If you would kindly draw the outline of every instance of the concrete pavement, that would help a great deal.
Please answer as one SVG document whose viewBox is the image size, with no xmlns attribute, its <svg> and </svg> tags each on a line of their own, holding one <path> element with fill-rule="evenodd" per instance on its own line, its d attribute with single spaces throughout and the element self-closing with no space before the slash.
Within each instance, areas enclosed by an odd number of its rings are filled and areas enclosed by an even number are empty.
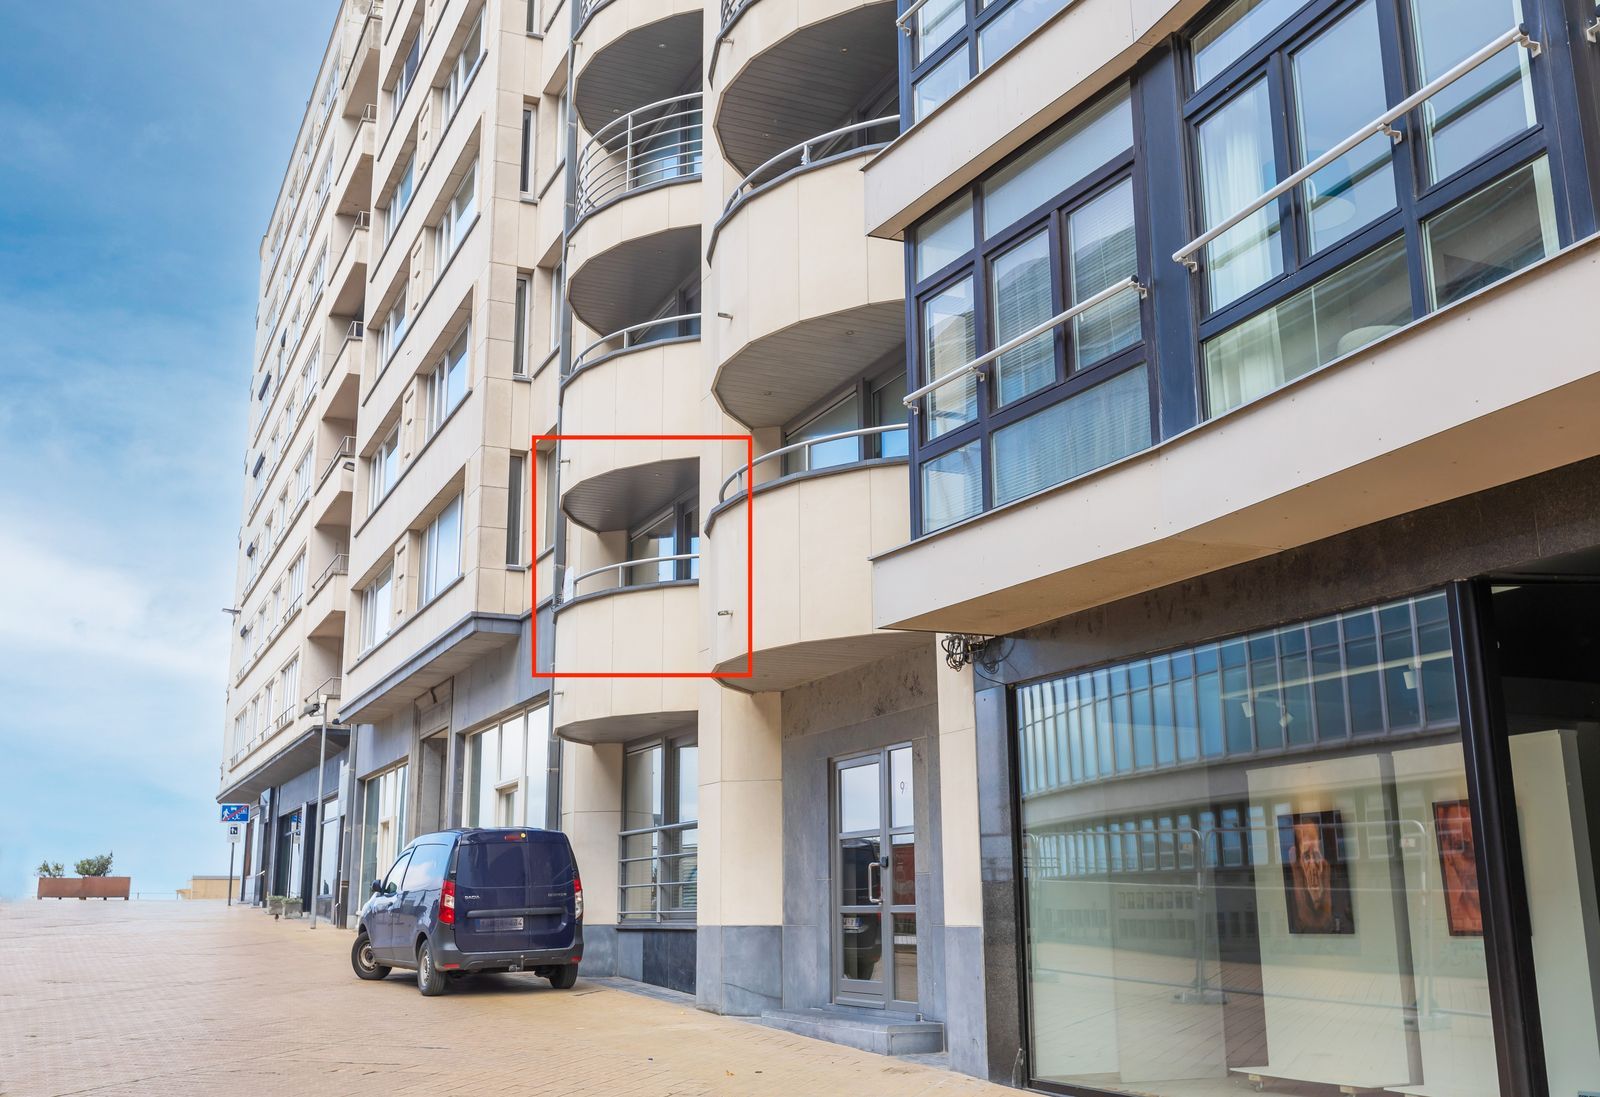
<svg viewBox="0 0 1600 1097">
<path fill-rule="evenodd" d="M 0 1093 L 8 1097 L 79 1094 L 247 1095 L 418 1094 L 603 1094 L 625 1097 L 730 1094 L 978 1097 L 1014 1093 L 958 1074 L 819 1042 L 585 981 L 565 993 L 532 976 L 491 976 L 465 981 L 442 998 L 422 999 L 409 972 L 376 984 L 359 982 L 348 968 L 351 933 L 324 925 L 312 932 L 304 921 L 275 922 L 259 910 L 207 902 L 117 902 L 30 901 L 0 906 L 5 978 L 0 979 Z"/>
</svg>

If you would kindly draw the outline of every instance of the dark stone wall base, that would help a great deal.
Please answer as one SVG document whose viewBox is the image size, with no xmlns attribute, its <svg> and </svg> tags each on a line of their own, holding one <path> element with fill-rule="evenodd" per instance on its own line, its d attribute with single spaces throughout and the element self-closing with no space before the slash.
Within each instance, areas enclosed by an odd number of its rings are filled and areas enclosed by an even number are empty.
<svg viewBox="0 0 1600 1097">
<path fill-rule="evenodd" d="M 712 1012 L 740 1016 L 759 1016 L 763 1011 L 781 1008 L 782 1002 L 782 927 L 761 925 L 741 926 L 698 926 L 696 956 L 697 978 L 694 990 L 699 1008 Z"/>
</svg>

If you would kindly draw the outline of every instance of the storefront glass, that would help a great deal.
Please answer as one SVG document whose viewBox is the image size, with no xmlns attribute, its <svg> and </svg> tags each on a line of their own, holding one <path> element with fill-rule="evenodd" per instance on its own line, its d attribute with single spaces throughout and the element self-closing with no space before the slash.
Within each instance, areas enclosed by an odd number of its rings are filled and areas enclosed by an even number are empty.
<svg viewBox="0 0 1600 1097">
<path fill-rule="evenodd" d="M 547 816 L 551 757 L 548 708 L 542 706 L 465 737 L 465 755 L 463 825 L 475 827 L 549 826 Z"/>
<path fill-rule="evenodd" d="M 1249 1092 L 1256 1086 L 1289 1092 L 1381 1092 L 1491 1097 L 1498 1089 L 1474 846 L 1445 597 L 1432 594 L 1071 674 L 1017 688 L 1015 699 L 1025 892 L 1026 996 L 1030 1073 L 1038 1084 L 1175 1097 Z"/>
<path fill-rule="evenodd" d="M 358 877 L 353 885 L 351 908 L 357 911 L 365 901 L 372 881 L 379 878 L 389 868 L 405 841 L 408 765 L 400 766 L 363 781 L 363 824 L 361 830 L 361 852 Z"/>
</svg>

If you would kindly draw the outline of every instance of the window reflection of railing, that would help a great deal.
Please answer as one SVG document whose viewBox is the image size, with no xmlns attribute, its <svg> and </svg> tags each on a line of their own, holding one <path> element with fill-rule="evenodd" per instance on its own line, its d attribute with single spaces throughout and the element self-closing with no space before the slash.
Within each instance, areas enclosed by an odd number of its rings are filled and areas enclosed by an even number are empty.
<svg viewBox="0 0 1600 1097">
<path fill-rule="evenodd" d="M 619 837 L 619 917 L 624 922 L 693 920 L 697 908 L 698 866 L 698 822 L 690 821 L 620 832 Z"/>
<path fill-rule="evenodd" d="M 700 177 L 702 160 L 702 95 L 698 91 L 645 105 L 600 127 L 578 153 L 575 222 L 607 203 L 649 186 Z"/>
<path fill-rule="evenodd" d="M 723 481 L 718 498 L 719 505 L 728 501 L 730 488 L 742 482 L 747 473 L 769 462 L 781 460 L 799 454 L 801 459 L 799 469 L 783 471 L 777 479 L 810 471 L 814 468 L 812 451 L 814 447 L 847 440 L 877 439 L 877 458 L 904 457 L 906 424 L 900 423 L 863 428 L 805 439 L 761 455 L 749 467 L 741 466 Z M 863 456 L 862 449 L 858 444 L 855 456 L 845 461 L 828 461 L 814 466 L 820 468 L 842 467 L 875 458 Z M 900 435 L 897 446 L 890 440 L 896 435 Z"/>
</svg>

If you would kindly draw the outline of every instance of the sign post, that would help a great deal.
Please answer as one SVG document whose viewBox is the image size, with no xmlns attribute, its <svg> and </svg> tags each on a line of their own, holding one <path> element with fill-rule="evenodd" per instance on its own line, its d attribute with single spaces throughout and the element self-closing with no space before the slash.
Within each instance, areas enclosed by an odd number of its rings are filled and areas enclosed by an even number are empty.
<svg viewBox="0 0 1600 1097">
<path fill-rule="evenodd" d="M 236 849 L 241 837 L 244 825 L 249 822 L 249 804 L 221 804 L 220 809 L 220 819 L 227 827 L 230 852 L 227 905 L 231 907 L 233 874 Z"/>
</svg>

